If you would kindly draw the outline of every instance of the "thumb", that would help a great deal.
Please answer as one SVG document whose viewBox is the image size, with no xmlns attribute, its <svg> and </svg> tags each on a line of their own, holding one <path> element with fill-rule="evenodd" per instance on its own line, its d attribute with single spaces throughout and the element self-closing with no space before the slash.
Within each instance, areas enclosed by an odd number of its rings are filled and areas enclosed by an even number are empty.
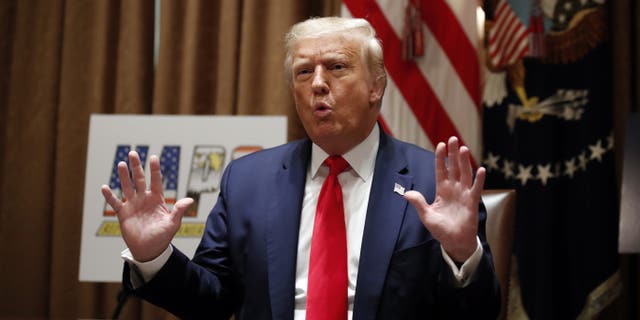
<svg viewBox="0 0 640 320">
<path fill-rule="evenodd" d="M 173 218 L 176 219 L 180 220 L 183 216 L 186 210 L 194 201 L 192 198 L 187 197 L 182 199 L 178 200 L 175 204 L 172 211 Z"/>
<path fill-rule="evenodd" d="M 427 210 L 428 206 L 428 204 L 426 200 L 423 195 L 419 192 L 418 191 L 410 190 L 411 191 L 407 191 L 404 195 L 404 198 L 415 207 L 419 214 L 425 214 Z"/>
</svg>

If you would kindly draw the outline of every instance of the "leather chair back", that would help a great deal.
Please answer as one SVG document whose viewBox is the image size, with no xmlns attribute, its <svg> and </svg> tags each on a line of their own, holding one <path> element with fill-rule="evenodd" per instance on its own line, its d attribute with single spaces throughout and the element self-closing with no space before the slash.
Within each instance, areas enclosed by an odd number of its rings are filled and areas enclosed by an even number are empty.
<svg viewBox="0 0 640 320">
<path fill-rule="evenodd" d="M 515 190 L 509 189 L 503 190 L 485 190 L 481 196 L 487 210 L 486 235 L 493 255 L 494 263 L 501 291 L 501 311 L 498 319 L 505 319 L 507 314 L 509 291 L 509 284 L 514 233 L 515 199 Z"/>
</svg>

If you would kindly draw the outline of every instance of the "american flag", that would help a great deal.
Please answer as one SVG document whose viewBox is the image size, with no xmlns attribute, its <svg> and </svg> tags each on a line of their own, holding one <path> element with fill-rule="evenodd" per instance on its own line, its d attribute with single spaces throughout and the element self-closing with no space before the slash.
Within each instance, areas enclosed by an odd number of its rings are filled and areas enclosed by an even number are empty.
<svg viewBox="0 0 640 320">
<path fill-rule="evenodd" d="M 375 29 L 383 44 L 385 65 L 388 76 L 388 82 L 381 110 L 381 121 L 387 132 L 402 140 L 408 141 L 428 149 L 454 135 L 470 148 L 475 162 L 481 159 L 480 75 L 477 52 L 478 38 L 476 11 L 478 6 L 477 1 L 461 0 L 422 0 L 419 4 L 412 0 L 411 4 L 418 8 L 422 27 L 424 55 L 410 59 L 403 59 L 403 31 L 405 24 L 408 1 L 386 0 L 343 0 L 342 15 L 367 19 Z"/>
<path fill-rule="evenodd" d="M 163 179 L 163 187 L 165 200 L 168 210 L 171 210 L 176 201 L 179 172 L 180 154 L 180 146 L 164 146 L 161 153 L 160 162 Z"/>
<path fill-rule="evenodd" d="M 115 150 L 115 154 L 110 177 L 109 182 L 109 187 L 114 193 L 118 198 L 122 196 L 121 186 L 121 182 L 119 178 L 117 170 L 117 166 L 119 162 L 124 161 L 129 168 L 128 152 L 129 153 L 131 149 L 131 145 L 118 145 Z M 141 162 L 142 167 L 144 168 L 149 147 L 146 145 L 136 146 L 136 151 L 138 152 Z M 105 216 L 113 216 L 116 214 L 111 207 L 105 202 L 103 214 Z M 123 198 L 123 202 L 127 200 Z M 131 172 L 130 177 L 131 179 Z"/>
<path fill-rule="evenodd" d="M 529 47 L 528 42 L 529 30 L 523 24 L 507 2 L 504 0 L 500 0 L 495 9 L 494 25 L 489 32 L 489 40 L 488 53 L 490 57 L 491 64 L 496 67 L 506 66 L 512 64 L 524 56 L 527 52 Z"/>
</svg>

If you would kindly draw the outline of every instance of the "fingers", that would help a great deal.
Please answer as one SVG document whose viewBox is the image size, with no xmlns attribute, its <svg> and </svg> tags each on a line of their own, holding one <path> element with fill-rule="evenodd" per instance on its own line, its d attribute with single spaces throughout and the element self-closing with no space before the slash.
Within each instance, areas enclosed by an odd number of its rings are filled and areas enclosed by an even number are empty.
<svg viewBox="0 0 640 320">
<path fill-rule="evenodd" d="M 441 182 L 448 178 L 448 173 L 446 165 L 446 146 L 442 141 L 436 146 L 435 155 L 436 156 L 435 163 L 435 168 L 436 180 L 437 186 Z"/>
<path fill-rule="evenodd" d="M 110 188 L 106 185 L 101 185 L 101 190 L 102 194 L 106 201 L 113 209 L 116 213 L 122 208 L 123 204 L 113 193 Z"/>
<path fill-rule="evenodd" d="M 479 199 L 483 190 L 486 176 L 486 170 L 483 166 L 477 169 L 475 180 L 471 189 L 473 197 L 476 199 Z"/>
<path fill-rule="evenodd" d="M 446 146 L 441 141 L 436 148 L 436 177 L 437 181 L 442 181 L 448 179 L 454 182 L 459 182 L 465 187 L 470 188 L 473 180 L 473 175 L 470 150 L 465 146 L 460 146 L 458 138 L 454 136 L 450 137 Z M 448 159 L 445 160 L 445 148 Z"/>
<path fill-rule="evenodd" d="M 161 194 L 163 193 L 162 179 L 161 168 L 159 160 L 156 155 L 152 155 L 149 162 L 150 170 L 150 189 L 152 193 L 156 193 Z"/>
<path fill-rule="evenodd" d="M 404 197 L 404 198 L 412 204 L 421 215 L 426 213 L 427 208 L 428 204 L 426 200 L 423 195 L 419 192 L 417 191 L 412 190 L 405 192 Z"/>
<path fill-rule="evenodd" d="M 456 180 L 457 182 L 460 178 L 459 157 L 460 153 L 457 137 L 451 136 L 448 141 L 448 157 L 449 175 L 449 179 Z"/>
<path fill-rule="evenodd" d="M 175 204 L 172 211 L 173 217 L 173 219 L 178 221 L 182 219 L 182 215 L 183 217 L 185 210 L 195 201 L 191 198 L 184 198 L 179 200 L 175 203 Z"/>
<path fill-rule="evenodd" d="M 472 181 L 472 173 L 473 175 L 472 168 L 470 158 L 470 151 L 466 146 L 462 146 L 460 149 L 459 165 L 460 175 L 460 181 L 463 186 L 468 188 L 471 187 Z"/>
<path fill-rule="evenodd" d="M 126 163 L 122 161 L 117 164 L 118 175 L 120 180 L 121 188 L 124 198 L 128 199 L 132 199 L 135 195 L 131 180 L 129 174 L 129 170 Z"/>
<path fill-rule="evenodd" d="M 131 151 L 129 154 L 129 161 L 131 168 L 133 179 L 137 192 L 142 192 L 146 191 L 146 181 L 143 168 L 137 152 Z"/>
</svg>

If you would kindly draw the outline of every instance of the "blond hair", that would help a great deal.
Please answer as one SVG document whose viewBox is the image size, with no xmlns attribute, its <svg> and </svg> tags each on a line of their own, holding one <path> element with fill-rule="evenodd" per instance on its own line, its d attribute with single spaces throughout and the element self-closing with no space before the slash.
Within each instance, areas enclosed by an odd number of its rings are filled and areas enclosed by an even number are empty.
<svg viewBox="0 0 640 320">
<path fill-rule="evenodd" d="M 293 49 L 298 39 L 318 37 L 329 35 L 338 35 L 346 37 L 354 37 L 361 41 L 361 55 L 362 61 L 365 61 L 369 72 L 375 79 L 384 78 L 386 84 L 386 73 L 384 67 L 382 46 L 380 41 L 376 36 L 375 30 L 365 19 L 355 18 L 333 17 L 320 17 L 316 18 L 311 18 L 293 25 L 289 32 L 285 35 L 285 43 L 286 55 L 284 63 L 286 77 L 288 81 L 292 80 Z"/>
</svg>

